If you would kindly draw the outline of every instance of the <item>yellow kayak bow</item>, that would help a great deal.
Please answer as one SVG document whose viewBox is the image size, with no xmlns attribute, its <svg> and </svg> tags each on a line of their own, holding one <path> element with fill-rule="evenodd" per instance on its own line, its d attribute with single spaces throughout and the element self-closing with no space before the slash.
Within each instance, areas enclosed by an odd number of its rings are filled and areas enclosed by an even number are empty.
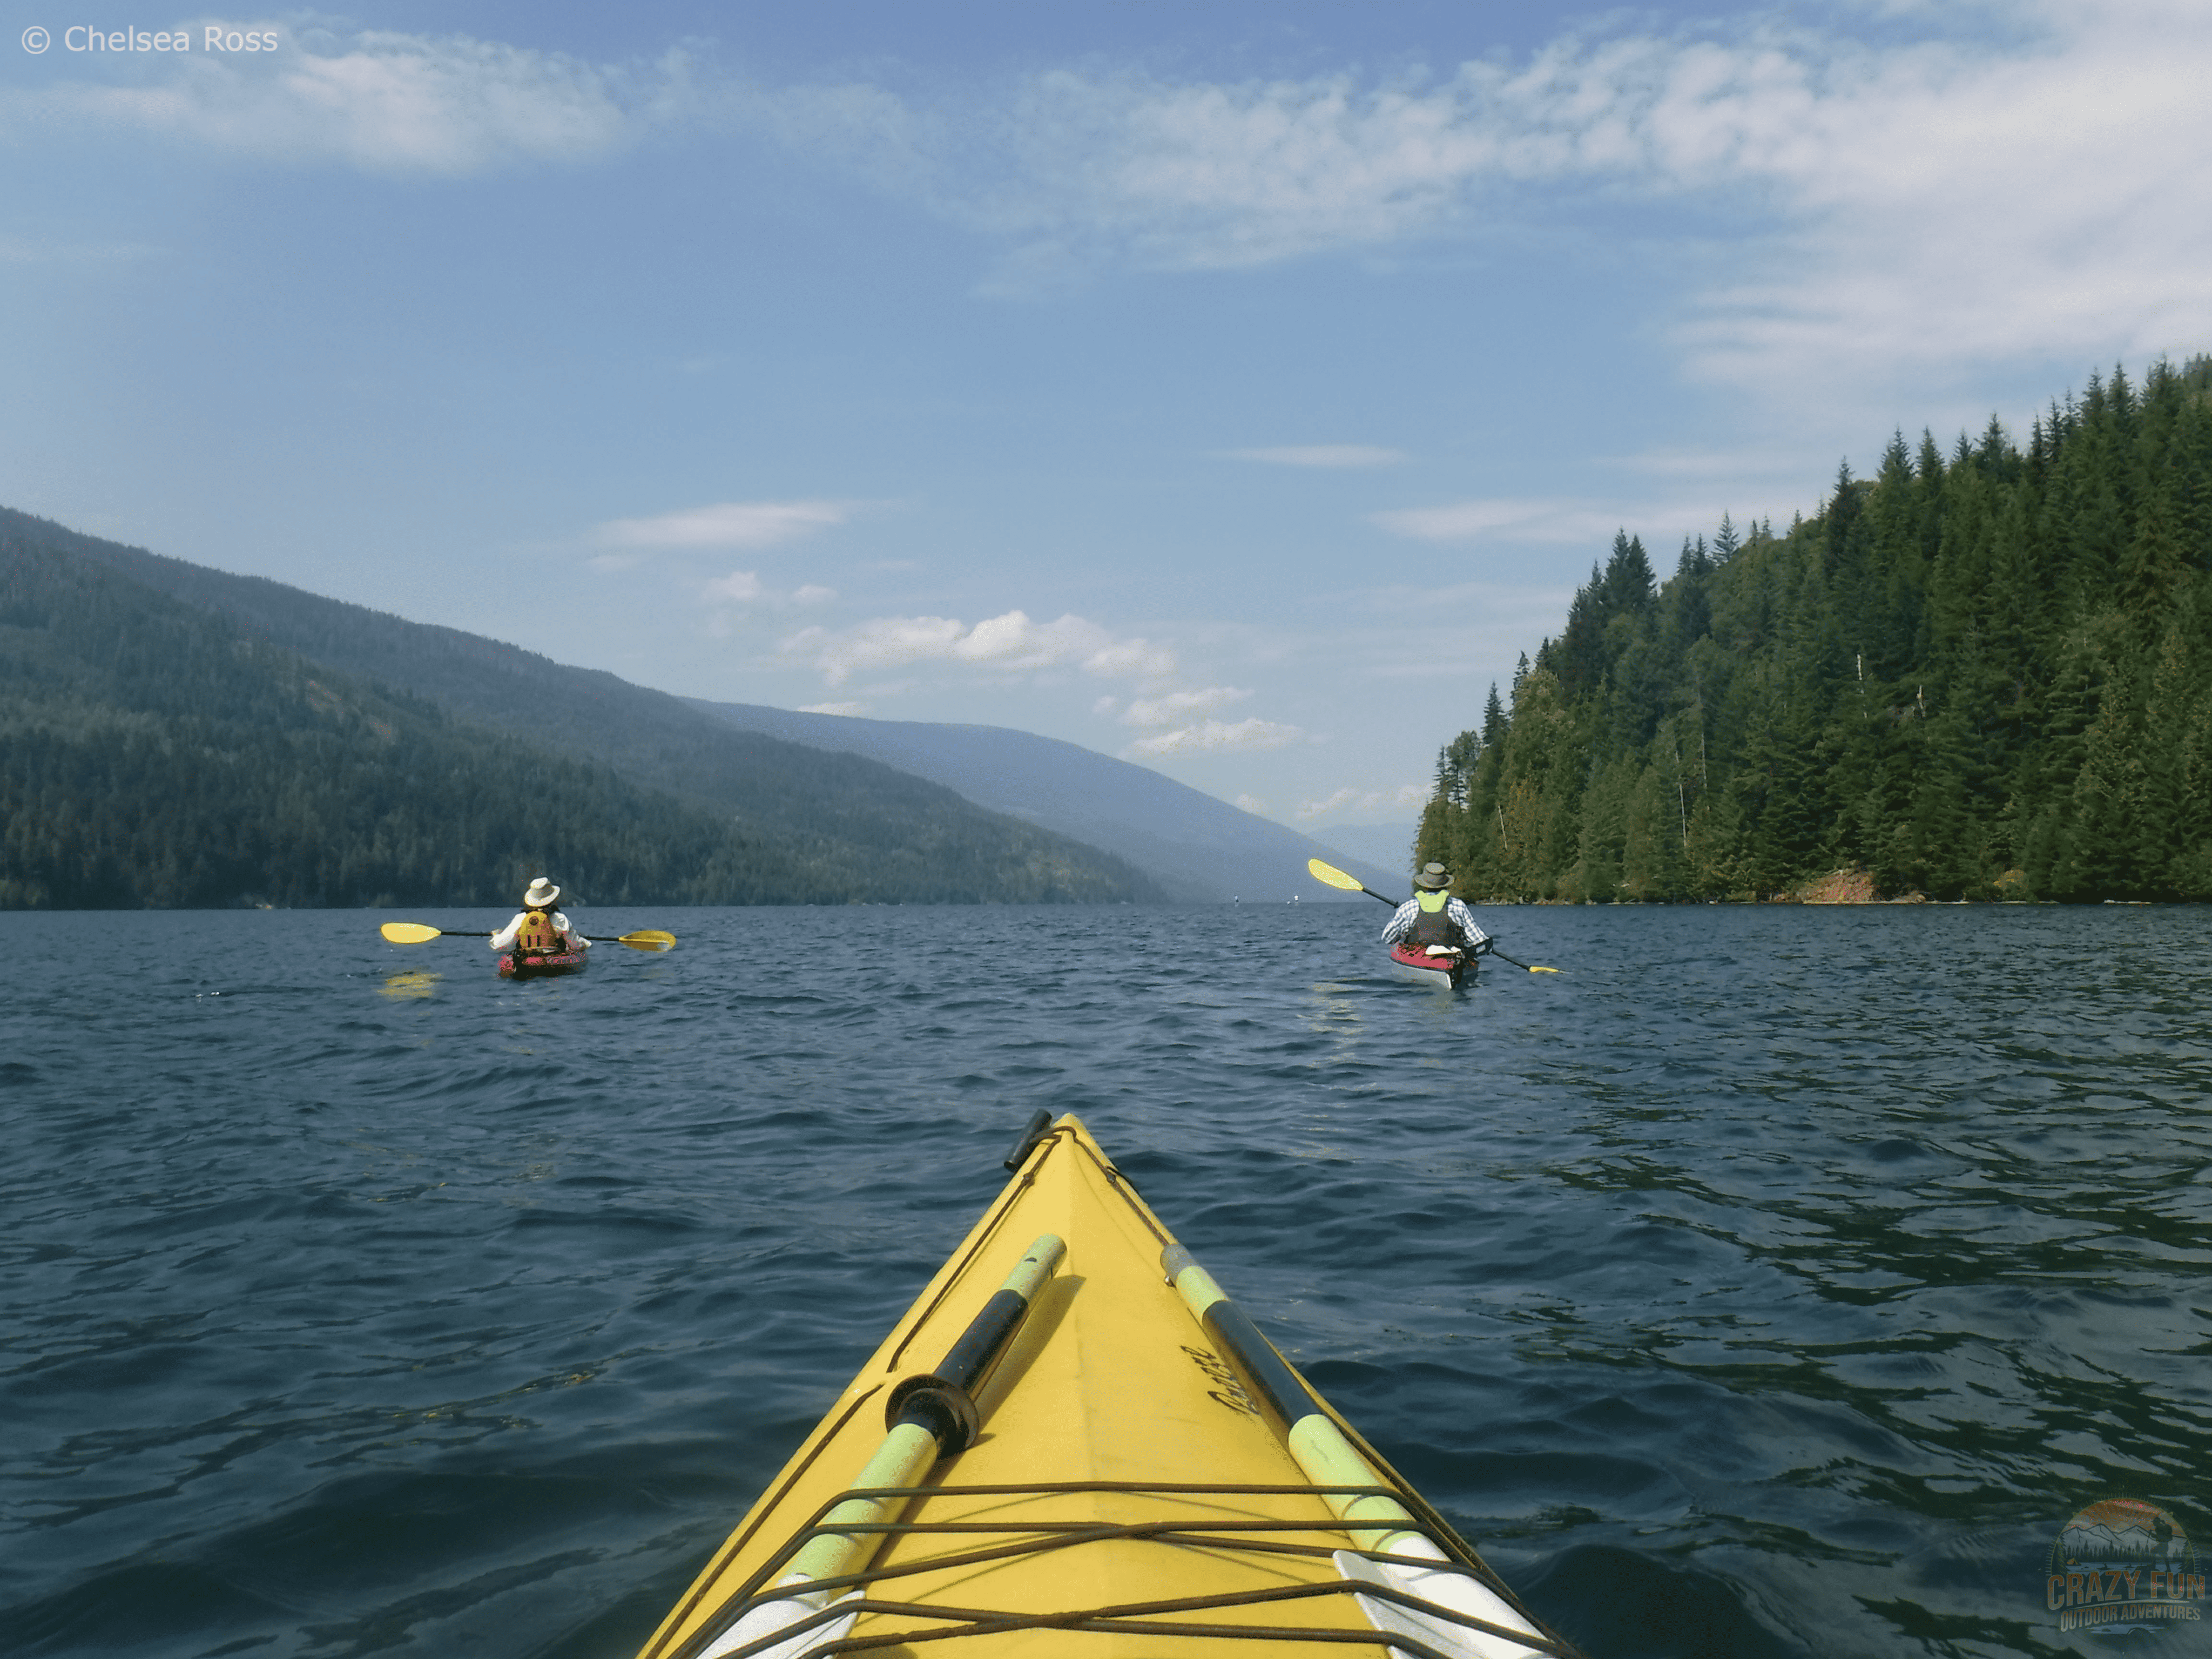
<svg viewBox="0 0 2212 1659">
<path fill-rule="evenodd" d="M 1076 1118 L 1040 1115 L 1011 1160 L 1012 1181 L 646 1644 L 640 1659 L 790 1659 L 884 1650 L 1005 1659 L 1281 1659 L 1330 1653 L 1415 1659 L 1571 1659 L 1573 1650 L 1530 1614 L 1467 1544 L 1306 1383 L 1160 1224 Z"/>
</svg>

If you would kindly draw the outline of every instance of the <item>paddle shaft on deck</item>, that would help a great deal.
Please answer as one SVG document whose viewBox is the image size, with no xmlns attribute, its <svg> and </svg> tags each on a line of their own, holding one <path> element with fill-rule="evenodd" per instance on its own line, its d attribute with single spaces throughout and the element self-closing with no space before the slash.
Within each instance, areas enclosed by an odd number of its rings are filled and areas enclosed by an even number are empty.
<svg viewBox="0 0 2212 1659">
<path fill-rule="evenodd" d="M 1065 1243 L 1057 1235 L 1044 1234 L 1036 1240 L 933 1372 L 907 1378 L 894 1389 L 886 1406 L 887 1434 L 850 1486 L 861 1490 L 916 1486 L 938 1459 L 965 1449 L 980 1427 L 974 1395 L 1017 1335 L 1036 1298 L 1065 1255 Z M 903 1498 L 854 1498 L 837 1505 L 822 1522 L 823 1530 L 794 1557 L 787 1582 L 840 1577 L 861 1570 L 884 1539 L 881 1531 L 842 1532 L 842 1526 L 874 1526 L 895 1521 L 908 1500 Z"/>
<path fill-rule="evenodd" d="M 1204 1328 L 1221 1347 L 1253 1391 L 1285 1426 L 1287 1449 L 1316 1486 L 1358 1488 L 1389 1485 L 1357 1450 L 1252 1322 L 1182 1246 L 1176 1244 L 1162 1253 L 1163 1271 Z M 1394 1499 L 1378 1495 L 1350 1496 L 1333 1492 L 1322 1494 L 1332 1510 L 1346 1522 L 1356 1548 L 1378 1552 L 1396 1552 L 1415 1539 L 1433 1549 L 1411 1512 Z"/>
</svg>

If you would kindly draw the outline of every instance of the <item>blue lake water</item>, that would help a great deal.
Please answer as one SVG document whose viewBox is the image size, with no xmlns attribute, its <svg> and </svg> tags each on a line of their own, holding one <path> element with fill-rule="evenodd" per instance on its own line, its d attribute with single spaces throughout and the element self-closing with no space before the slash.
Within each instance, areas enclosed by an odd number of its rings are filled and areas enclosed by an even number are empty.
<svg viewBox="0 0 2212 1659">
<path fill-rule="evenodd" d="M 1523 909 L 1485 913 L 1515 956 L 1571 969 L 1564 978 L 1492 967 L 1458 995 L 1384 977 L 1377 905 L 577 912 L 595 933 L 666 925 L 684 943 L 665 957 L 602 946 L 582 979 L 501 984 L 479 940 L 387 947 L 364 913 L 0 915 L 10 975 L 0 1047 L 0 1653 L 146 1656 L 464 1654 L 625 1659 L 1000 1186 L 1006 1144 L 1036 1108 L 1079 1111 L 1155 1208 L 1330 1398 L 1591 1658 L 2093 1652 L 2045 1607 L 2046 1556 L 2068 1517 L 2100 1498 L 2148 1498 L 2212 1550 L 2212 912 L 2193 908 Z M 2192 1624 L 2124 1644 L 2202 1653 L 2208 1626 Z M 485 927 L 487 913 L 423 913 L 422 921 Z"/>
</svg>

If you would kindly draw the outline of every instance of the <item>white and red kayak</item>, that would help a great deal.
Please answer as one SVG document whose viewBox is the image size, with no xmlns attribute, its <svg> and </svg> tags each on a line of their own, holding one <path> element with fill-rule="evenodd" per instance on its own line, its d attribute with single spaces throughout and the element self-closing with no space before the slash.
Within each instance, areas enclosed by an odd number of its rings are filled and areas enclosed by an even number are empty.
<svg viewBox="0 0 2212 1659">
<path fill-rule="evenodd" d="M 1390 958 L 1395 974 L 1401 978 L 1456 988 L 1474 969 L 1473 960 L 1459 950 L 1443 946 L 1422 946 L 1401 940 L 1391 946 Z"/>
</svg>

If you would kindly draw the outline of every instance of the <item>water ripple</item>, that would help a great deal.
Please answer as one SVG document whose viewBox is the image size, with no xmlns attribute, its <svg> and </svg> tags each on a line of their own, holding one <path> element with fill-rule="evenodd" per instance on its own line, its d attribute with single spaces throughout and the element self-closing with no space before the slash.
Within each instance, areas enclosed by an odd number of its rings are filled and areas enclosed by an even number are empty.
<svg viewBox="0 0 2212 1659">
<path fill-rule="evenodd" d="M 1565 979 L 1494 969 L 1459 997 L 1382 979 L 1364 909 L 1302 905 L 1186 911 L 874 908 L 595 915 L 604 930 L 672 925 L 685 942 L 666 958 L 605 950 L 584 980 L 504 985 L 466 940 L 394 951 L 357 914 L 0 916 L 14 964 L 0 1088 L 9 1141 L 0 1291 L 0 1650 L 27 1654 L 354 1656 L 398 1647 L 598 1658 L 630 1651 L 995 1190 L 1005 1142 L 1035 1108 L 1082 1111 L 1147 1197 L 1328 1394 L 1547 1613 L 1598 1657 L 2039 1654 L 2074 1650 L 2041 1602 L 2045 1552 L 2074 1510 L 2106 1495 L 2147 1497 L 2212 1535 L 2203 1449 L 2212 1433 L 2212 1044 L 2203 1024 L 2212 968 L 2196 910 L 1538 910 L 1496 913 L 1515 954 L 1571 968 Z"/>
</svg>

